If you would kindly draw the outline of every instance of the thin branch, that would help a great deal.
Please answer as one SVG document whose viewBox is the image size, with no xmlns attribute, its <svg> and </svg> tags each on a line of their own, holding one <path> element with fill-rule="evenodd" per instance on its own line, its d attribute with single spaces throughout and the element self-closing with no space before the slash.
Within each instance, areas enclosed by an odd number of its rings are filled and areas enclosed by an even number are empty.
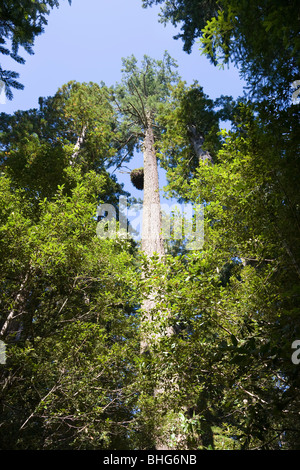
<svg viewBox="0 0 300 470">
<path fill-rule="evenodd" d="M 15 318 L 16 318 L 14 315 L 15 309 L 17 305 L 20 301 L 22 297 L 24 288 L 28 280 L 30 271 L 29 270 L 26 274 L 24 279 L 21 285 L 15 300 L 15 305 L 11 310 L 1 330 L 0 335 L 1 336 L 3 336 L 5 333 L 11 321 Z"/>
<path fill-rule="evenodd" d="M 41 399 L 39 403 L 31 414 L 25 421 L 20 428 L 21 431 L 26 425 L 32 417 L 33 417 L 41 403 L 57 388 L 57 385 L 54 385 L 51 390 Z"/>
<path fill-rule="evenodd" d="M 143 101 L 138 89 L 134 83 L 133 81 L 133 85 L 140 100 L 142 107 L 143 113 L 145 120 L 145 125 L 147 125 L 147 117 L 146 112 L 145 110 Z"/>
<path fill-rule="evenodd" d="M 138 109 L 135 107 L 131 101 L 129 101 L 130 106 L 132 107 L 135 112 L 135 114 L 129 107 L 126 111 L 133 116 L 135 116 L 141 123 L 145 125 L 143 118 L 143 117 L 140 113 Z"/>
<path fill-rule="evenodd" d="M 240 383 L 237 383 L 238 387 L 247 394 L 253 398 L 254 398 L 259 401 L 267 405 L 268 405 L 268 402 L 267 402 L 258 396 L 248 391 L 241 386 Z"/>
<path fill-rule="evenodd" d="M 145 79 L 146 75 L 148 71 L 149 62 L 147 62 L 145 73 L 143 75 L 143 81 L 145 96 L 147 96 L 146 82 Z"/>
</svg>

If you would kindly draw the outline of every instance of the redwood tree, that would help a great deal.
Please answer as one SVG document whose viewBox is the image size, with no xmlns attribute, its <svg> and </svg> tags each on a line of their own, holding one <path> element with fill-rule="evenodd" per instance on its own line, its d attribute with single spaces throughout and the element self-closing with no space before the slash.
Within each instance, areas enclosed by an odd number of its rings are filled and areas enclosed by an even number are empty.
<svg viewBox="0 0 300 470">
<path fill-rule="evenodd" d="M 167 102 L 170 95 L 171 86 L 178 82 L 177 74 L 174 70 L 175 64 L 166 51 L 162 60 L 154 60 L 145 55 L 140 69 L 137 64 L 137 59 L 133 56 L 123 60 L 123 79 L 121 84 L 117 85 L 114 91 L 115 101 L 119 110 L 121 119 L 121 126 L 127 134 L 127 140 L 135 143 L 137 150 L 142 150 L 143 156 L 143 188 L 144 192 L 143 207 L 142 238 L 141 249 L 145 257 L 145 264 L 143 268 L 143 274 L 146 286 L 141 310 L 141 355 L 146 356 L 153 351 L 154 346 L 161 338 L 161 330 L 167 335 L 173 330 L 170 326 L 165 324 L 163 318 L 164 314 L 160 312 L 156 301 L 157 289 L 152 286 L 151 276 L 155 270 L 155 260 L 162 261 L 165 253 L 162 231 L 162 225 L 156 145 L 161 133 L 161 127 L 158 123 L 158 116 L 161 109 Z M 153 434 L 154 438 L 152 443 L 147 442 L 146 446 L 153 445 L 158 449 L 164 449 L 168 448 L 162 436 L 163 432 L 156 429 Z M 153 397 L 160 395 L 165 389 L 165 383 L 158 377 L 153 386 Z M 161 409 L 154 406 L 152 413 L 160 413 Z"/>
</svg>

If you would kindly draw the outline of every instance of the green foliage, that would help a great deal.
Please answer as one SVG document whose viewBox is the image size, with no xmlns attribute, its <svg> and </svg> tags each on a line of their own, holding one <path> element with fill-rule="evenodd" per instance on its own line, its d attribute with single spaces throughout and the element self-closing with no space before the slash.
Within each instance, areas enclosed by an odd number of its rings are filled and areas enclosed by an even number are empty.
<svg viewBox="0 0 300 470">
<path fill-rule="evenodd" d="M 247 82 L 250 95 L 260 100 L 267 96 L 271 98 L 276 96 L 277 101 L 288 102 L 291 98 L 291 83 L 299 77 L 299 65 L 300 61 L 299 50 L 298 22 L 299 6 L 297 1 L 271 0 L 266 1 L 256 0 L 251 2 L 236 0 L 207 1 L 189 0 L 145 0 L 141 3 L 146 7 L 155 4 L 163 4 L 160 17 L 163 23 L 170 21 L 174 26 L 180 26 L 182 32 L 174 37 L 183 39 L 184 51 L 191 52 L 192 46 L 195 40 L 200 39 L 201 47 L 204 53 L 211 59 L 214 64 L 222 64 L 231 62 L 238 66 L 241 74 Z"/>
<path fill-rule="evenodd" d="M 181 38 L 184 42 L 184 50 L 189 53 L 191 50 L 195 38 L 199 37 L 200 34 L 206 23 L 211 17 L 215 15 L 219 7 L 220 2 L 216 2 L 215 0 L 202 0 L 198 1 L 182 0 L 142 0 L 143 7 L 145 8 L 154 4 L 163 4 L 160 16 L 160 21 L 165 24 L 169 21 L 176 27 L 180 25 L 182 33 L 178 33 L 174 38 L 176 39 Z"/>
<path fill-rule="evenodd" d="M 203 92 L 203 88 L 196 82 L 188 87 L 185 82 L 179 81 L 171 90 L 171 95 L 166 105 L 160 107 L 160 111 L 158 115 L 158 121 L 160 125 L 164 130 L 160 140 L 157 144 L 158 151 L 158 155 L 162 167 L 167 170 L 167 177 L 172 182 L 172 170 L 177 169 L 176 173 L 181 176 L 181 184 L 186 185 L 193 175 L 199 164 L 199 157 L 193 148 L 191 136 L 191 130 L 193 127 L 195 134 L 203 137 L 203 143 L 202 148 L 210 153 L 212 158 L 216 158 L 217 152 L 221 145 L 221 141 L 218 134 L 219 128 L 219 114 L 214 108 L 214 102 Z"/>
<path fill-rule="evenodd" d="M 162 60 L 155 60 L 145 55 L 140 67 L 138 67 L 137 60 L 134 56 L 123 59 L 123 76 L 121 84 L 117 84 L 113 90 L 113 97 L 120 115 L 121 121 L 121 128 L 126 136 L 127 140 L 138 147 L 146 129 L 150 124 L 154 126 L 154 130 L 160 136 L 160 130 L 158 125 L 157 127 L 156 117 L 161 105 L 166 103 L 170 93 L 170 86 L 178 80 L 177 74 L 173 69 L 178 66 L 166 51 Z"/>
<path fill-rule="evenodd" d="M 122 155 L 122 149 L 119 151 L 118 132 L 116 125 L 116 117 L 109 101 L 109 93 L 106 87 L 91 83 L 84 83 L 70 82 L 57 91 L 54 97 L 40 98 L 39 102 L 40 108 L 27 111 L 19 111 L 10 116 L 1 113 L 1 148 L 0 157 L 1 165 L 12 178 L 13 184 L 26 189 L 35 202 L 38 198 L 51 197 L 55 192 L 58 184 L 64 186 L 66 192 L 70 190 L 74 184 L 72 173 L 68 171 L 71 162 L 83 173 L 92 170 L 102 173 L 107 182 L 106 193 L 117 198 L 117 193 L 123 191 L 114 179 L 109 177 L 107 170 L 113 164 L 117 164 Z M 85 128 L 83 141 L 78 152 L 74 155 L 75 147 L 78 139 L 82 133 Z"/>
<path fill-rule="evenodd" d="M 131 181 L 132 183 L 137 189 L 142 190 L 144 186 L 144 171 L 143 166 L 142 168 L 138 168 L 131 171 L 130 176 Z"/>
<path fill-rule="evenodd" d="M 189 184 L 182 176 L 182 166 L 174 166 L 169 172 L 169 190 L 182 199 L 205 205 L 204 229 L 205 239 L 203 250 L 170 260 L 165 271 L 158 274 L 159 306 L 172 311 L 177 335 L 165 339 L 160 346 L 168 359 L 164 364 L 159 361 L 161 351 L 156 357 L 155 368 L 173 377 L 174 391 L 163 395 L 161 399 L 166 409 L 178 409 L 183 402 L 188 420 L 193 413 L 197 422 L 197 431 L 188 435 L 188 447 L 254 449 L 298 448 L 297 439 L 299 428 L 294 413 L 298 403 L 299 383 L 290 353 L 293 340 L 299 336 L 299 320 L 294 313 L 298 311 L 299 291 L 299 242 L 298 211 L 299 205 L 296 179 L 299 180 L 299 165 L 297 153 L 296 132 L 297 113 L 294 107 L 274 114 L 266 126 L 264 114 L 256 116 L 250 103 L 240 105 L 237 111 L 233 131 L 223 133 L 224 144 L 217 154 L 215 166 L 200 164 Z M 176 122 L 172 128 L 176 136 Z"/>
<path fill-rule="evenodd" d="M 0 209 L 1 299 L 1 337 L 6 345 L 7 361 L 1 368 L 1 449 L 89 449 L 130 447 L 127 437 L 129 425 L 134 419 L 134 409 L 132 385 L 135 379 L 135 355 L 138 350 L 138 320 L 135 312 L 138 303 L 136 254 L 134 246 L 130 241 L 99 239 L 97 235 L 96 208 L 102 202 L 115 203 L 123 188 L 106 172 L 115 149 L 116 125 L 106 89 L 93 84 L 80 84 L 73 82 L 62 87 L 54 97 L 40 101 L 40 109 L 16 113 L 12 116 L 3 115 L 2 128 L 2 171 L 0 179 L 1 202 Z M 74 161 L 74 147 L 83 125 L 87 125 L 87 133 Z"/>
<path fill-rule="evenodd" d="M 134 364 L 132 360 L 137 349 L 137 320 L 134 313 L 136 298 L 135 291 L 133 254 L 130 244 L 120 246 L 111 240 L 99 240 L 96 234 L 96 222 L 93 217 L 100 188 L 104 186 L 102 178 L 90 172 L 84 178 L 77 174 L 77 183 L 69 196 L 63 194 L 63 187 L 59 188 L 51 201 L 42 199 L 39 219 L 36 223 L 28 218 L 25 192 L 11 192 L 9 180 L 3 175 L 0 180 L 3 195 L 1 209 L 1 298 L 2 326 L 11 308 L 15 317 L 5 331 L 3 338 L 7 346 L 7 362 L 2 368 L 1 417 L 1 444 L 3 449 L 88 449 L 126 446 L 126 426 L 133 418 L 132 391 Z M 4 383 L 10 383 L 8 391 Z"/>
<path fill-rule="evenodd" d="M 107 141 L 91 131 L 75 165 L 67 165 L 81 127 L 88 120 L 87 111 L 81 109 L 81 100 L 93 100 L 92 88 L 71 84 L 55 97 L 63 106 L 54 105 L 51 99 L 43 102 L 43 119 L 49 118 L 36 146 L 32 130 L 41 122 L 37 112 L 3 117 L 3 171 L 0 181 L 1 326 L 6 347 L 7 363 L 1 366 L 1 444 L 3 449 L 148 449 L 157 444 L 158 434 L 172 449 L 298 449 L 299 378 L 291 361 L 291 344 L 299 335 L 298 303 L 299 297 L 298 177 L 297 142 L 296 136 L 298 118 L 294 106 L 273 114 L 257 114 L 251 103 L 236 104 L 226 99 L 233 120 L 233 129 L 216 140 L 214 165 L 195 164 L 187 182 L 180 161 L 189 158 L 191 147 L 186 128 L 189 119 L 208 136 L 218 118 L 212 103 L 195 83 L 190 89 L 180 82 L 172 91 L 171 99 L 158 109 L 157 122 L 166 129 L 160 142 L 161 161 L 169 162 L 170 190 L 184 200 L 205 205 L 205 243 L 201 251 L 166 256 L 165 261 L 142 259 L 129 240 L 98 239 L 96 232 L 95 211 L 100 201 L 114 201 L 118 190 L 101 165 L 90 165 L 94 137 L 101 143 L 97 162 L 108 164 L 116 133 L 110 107 L 105 104 L 102 123 Z M 63 135 L 71 118 L 72 139 L 68 149 L 47 154 L 52 158 L 62 158 L 64 183 L 51 181 L 48 196 L 43 195 L 42 168 L 24 178 L 8 161 L 5 152 L 14 152 L 16 165 L 43 145 L 52 145 L 55 135 Z M 140 354 L 140 306 L 145 298 L 155 293 L 154 321 L 143 321 L 143 327 L 153 339 L 150 354 Z M 91 119 L 94 124 L 100 116 L 94 108 Z M 43 155 L 41 151 L 36 157 L 38 164 Z M 198 106 L 191 107 L 191 96 Z"/>
<path fill-rule="evenodd" d="M 250 101 L 223 96 L 212 102 L 197 82 L 188 87 L 174 72 L 175 63 L 166 52 L 161 62 L 145 56 L 140 68 L 134 56 L 123 60 L 123 82 L 113 87 L 69 82 L 52 97 L 40 99 L 40 109 L 1 116 L 0 239 L 0 313 L 1 340 L 5 341 L 7 362 L 1 365 L 1 412 L 0 437 L 2 449 L 153 449 L 161 439 L 172 449 L 299 449 L 299 376 L 297 366 L 291 362 L 292 342 L 300 336 L 299 309 L 300 248 L 299 243 L 299 115 L 297 107 L 290 104 L 290 83 L 298 76 L 295 2 L 235 2 L 146 0 L 143 5 L 165 3 L 161 20 L 181 24 L 185 48 L 188 52 L 196 38 L 202 38 L 202 47 L 215 63 L 232 61 L 240 66 L 254 99 Z M 123 189 L 107 170 L 128 160 L 143 140 L 148 125 L 155 129 L 156 147 L 161 164 L 167 171 L 169 193 L 181 200 L 204 205 L 204 247 L 199 251 L 186 251 L 183 243 L 173 244 L 164 260 L 143 258 L 129 239 L 101 239 L 97 237 L 96 207 L 101 201 L 115 204 Z M 212 156 L 214 166 L 200 160 L 193 146 L 191 128 Z M 152 340 L 148 352 L 140 353 L 140 321 L 143 329 Z M 152 317 L 144 318 L 141 304 L 151 296 L 153 303 Z M 232 121 L 232 130 L 219 132 L 219 119 Z"/>
<path fill-rule="evenodd" d="M 0 41 L 0 53 L 10 57 L 19 63 L 25 63 L 25 61 L 18 53 L 20 46 L 28 53 L 33 54 L 34 39 L 44 31 L 44 27 L 47 23 L 47 16 L 52 8 L 60 6 L 58 0 L 49 0 L 45 1 L 33 0 L 23 0 L 16 2 L 9 0 L 5 0 L 1 2 L 0 11 L 0 28 L 1 32 Z M 23 85 L 16 80 L 20 76 L 16 72 L 4 70 L 0 66 L 0 78 L 5 84 L 5 90 L 7 98 L 11 100 L 13 96 L 11 88 L 20 89 L 24 89 Z M 10 47 L 6 44 L 9 40 L 11 44 Z M 71 4 L 71 0 L 67 1 Z"/>
</svg>

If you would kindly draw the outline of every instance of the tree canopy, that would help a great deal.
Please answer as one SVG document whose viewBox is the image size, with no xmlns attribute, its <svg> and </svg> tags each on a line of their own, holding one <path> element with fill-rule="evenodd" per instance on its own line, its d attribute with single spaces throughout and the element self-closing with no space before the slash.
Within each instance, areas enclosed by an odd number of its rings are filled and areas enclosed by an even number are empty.
<svg viewBox="0 0 300 470">
<path fill-rule="evenodd" d="M 163 4 L 162 20 L 180 24 L 186 52 L 198 38 L 203 50 L 215 64 L 232 62 L 239 66 L 251 92 L 242 97 L 221 96 L 212 101 L 199 82 L 185 83 L 177 72 L 175 62 L 166 51 L 161 61 L 145 55 L 140 65 L 134 55 L 122 60 L 122 82 L 113 84 L 67 82 L 52 96 L 40 98 L 38 107 L 9 115 L 2 112 L 0 124 L 0 346 L 5 345 L 5 361 L 0 355 L 0 445 L 2 450 L 153 450 L 298 450 L 299 446 L 300 237 L 299 208 L 299 105 L 292 102 L 290 84 L 299 73 L 296 28 L 295 2 L 193 1 L 143 0 L 144 6 Z M 144 219 L 161 242 L 163 236 L 157 165 L 166 170 L 167 184 L 164 195 L 175 197 L 181 208 L 187 203 L 204 209 L 204 242 L 200 249 L 189 250 L 186 235 L 177 240 L 173 226 L 168 243 L 144 245 L 145 230 L 139 242 L 118 230 L 121 224 L 120 196 L 131 196 L 115 176 L 115 170 L 130 160 L 136 151 L 143 153 L 143 161 L 136 172 L 143 195 Z M 21 2 L 15 18 L 28 6 L 28 36 L 17 29 L 13 54 L 22 46 L 30 47 L 46 16 L 45 2 Z M 105 203 L 114 208 L 116 233 L 110 238 L 109 218 L 97 210 Z M 1 11 L 10 11 L 11 3 L 5 1 Z M 230 122 L 229 130 L 222 129 L 223 120 Z"/>
<path fill-rule="evenodd" d="M 300 62 L 298 29 L 299 6 L 297 1 L 272 0 L 266 1 L 257 0 L 249 2 L 236 0 L 177 0 L 173 1 L 165 0 L 143 0 L 142 5 L 146 7 L 156 4 L 162 4 L 160 19 L 164 23 L 169 21 L 175 26 L 180 26 L 180 32 L 174 37 L 182 39 L 184 50 L 190 53 L 195 40 L 198 40 L 204 53 L 216 64 L 232 63 L 239 67 L 240 72 L 247 82 L 251 96 L 259 98 L 276 96 L 277 100 L 291 100 L 291 91 L 290 87 L 293 81 L 299 78 L 299 68 Z"/>
<path fill-rule="evenodd" d="M 18 63 L 25 64 L 25 59 L 19 53 L 19 48 L 23 47 L 28 54 L 33 54 L 34 41 L 37 36 L 44 32 L 44 26 L 47 25 L 47 16 L 52 8 L 59 6 L 59 0 L 53 0 L 42 1 L 38 0 L 20 0 L 17 3 L 11 0 L 2 0 L 0 8 L 0 53 L 10 57 Z M 7 98 L 11 100 L 13 97 L 12 88 L 19 89 L 23 89 L 23 85 L 17 81 L 19 74 L 13 71 L 5 70 L 0 66 L 0 79 L 5 85 L 5 90 Z M 67 1 L 71 5 L 71 0 Z"/>
</svg>

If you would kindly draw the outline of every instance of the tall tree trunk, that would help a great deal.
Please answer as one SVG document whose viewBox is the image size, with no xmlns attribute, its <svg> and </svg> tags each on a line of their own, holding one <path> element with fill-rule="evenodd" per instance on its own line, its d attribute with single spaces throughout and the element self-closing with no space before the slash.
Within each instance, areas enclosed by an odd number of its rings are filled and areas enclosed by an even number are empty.
<svg viewBox="0 0 300 470">
<path fill-rule="evenodd" d="M 159 183 L 156 153 L 154 143 L 153 129 L 150 123 L 147 129 L 146 129 L 144 141 L 144 192 L 143 211 L 142 234 L 142 249 L 145 254 L 150 257 L 156 252 L 160 257 L 164 255 L 164 250 L 162 232 L 162 224 L 160 200 L 159 189 Z"/>
<path fill-rule="evenodd" d="M 145 133 L 143 148 L 144 164 L 144 192 L 143 209 L 142 232 L 142 250 L 149 259 L 156 253 L 159 257 L 163 257 L 164 251 L 162 232 L 162 224 L 160 200 L 159 189 L 159 183 L 157 163 L 156 153 L 154 145 L 154 140 L 153 129 L 150 117 L 148 120 L 148 126 Z M 151 310 L 155 307 L 155 292 L 152 292 L 150 296 L 144 300 L 143 304 L 144 322 L 147 326 L 152 320 Z M 149 347 L 149 339 L 147 333 L 142 332 L 141 352 L 145 352 Z"/>
<path fill-rule="evenodd" d="M 160 201 L 158 171 L 156 153 L 154 143 L 153 126 L 152 128 L 151 119 L 148 119 L 148 126 L 145 133 L 144 142 L 144 192 L 143 211 L 142 234 L 142 250 L 149 260 L 156 253 L 161 261 L 165 255 L 164 246 L 164 242 L 162 232 L 162 219 Z M 154 314 L 157 310 L 157 293 L 155 289 L 144 299 L 142 307 L 143 315 L 142 324 L 141 353 L 149 352 L 151 355 L 151 344 L 160 340 L 161 334 L 155 332 L 158 330 L 160 320 L 159 313 Z M 168 450 L 170 448 L 164 435 L 163 425 L 155 430 L 155 450 Z M 159 397 L 159 395 L 164 394 L 171 384 L 167 384 L 163 382 L 158 382 L 154 390 L 154 396 Z M 172 327 L 168 326 L 164 331 L 164 335 L 171 336 L 174 332 Z M 161 410 L 157 408 L 156 412 L 159 416 Z M 149 267 L 150 271 L 147 275 L 151 274 L 151 262 Z"/>
</svg>

